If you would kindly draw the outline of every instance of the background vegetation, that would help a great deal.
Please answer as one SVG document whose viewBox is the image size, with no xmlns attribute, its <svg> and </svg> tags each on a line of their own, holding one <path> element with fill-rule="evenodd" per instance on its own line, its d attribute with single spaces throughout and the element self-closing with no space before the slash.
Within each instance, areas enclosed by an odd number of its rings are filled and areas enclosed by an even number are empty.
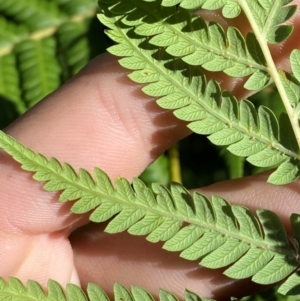
<svg viewBox="0 0 300 301">
<path fill-rule="evenodd" d="M 55 90 L 76 73 L 89 61 L 98 54 L 103 53 L 110 42 L 104 34 L 104 29 L 96 17 L 98 0 L 0 0 L 0 128 L 2 129 L 48 94 Z M 181 169 L 182 182 L 188 188 L 194 188 L 230 178 L 234 178 L 255 173 L 262 170 L 246 164 L 243 158 L 238 158 L 228 153 L 226 149 L 214 146 L 204 136 L 192 135 L 182 141 L 174 149 L 161 157 L 144 172 L 141 176 L 146 183 L 157 182 L 167 185 L 174 177 L 171 172 L 179 165 Z M 266 104 L 279 115 L 282 109 L 275 87 L 271 86 L 251 98 L 255 104 Z M 294 298 L 275 295 L 272 289 L 259 295 L 250 296 L 247 300 L 291 300 L 298 300 Z M 174 158 L 174 152 L 176 161 L 171 161 L 169 157 Z M 180 161 L 176 156 L 178 150 Z"/>
</svg>

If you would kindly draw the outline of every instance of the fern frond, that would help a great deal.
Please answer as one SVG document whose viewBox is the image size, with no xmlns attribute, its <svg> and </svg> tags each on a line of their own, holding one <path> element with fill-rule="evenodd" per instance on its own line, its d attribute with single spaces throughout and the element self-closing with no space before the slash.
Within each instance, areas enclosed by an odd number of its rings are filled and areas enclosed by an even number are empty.
<svg viewBox="0 0 300 301">
<path fill-rule="evenodd" d="M 148 95 L 159 98 L 156 103 L 163 108 L 174 110 L 175 117 L 190 122 L 189 127 L 192 131 L 209 136 L 210 141 L 217 145 L 229 145 L 228 149 L 235 155 L 247 157 L 248 161 L 256 166 L 269 167 L 279 165 L 280 169 L 269 178 L 269 182 L 276 184 L 284 184 L 295 180 L 299 175 L 299 160 L 298 147 L 292 135 L 289 140 L 281 136 L 287 135 L 280 132 L 278 122 L 275 116 L 269 109 L 262 107 L 256 112 L 253 105 L 245 99 L 239 102 L 228 92 L 222 93 L 218 84 L 212 80 L 207 83 L 200 69 L 196 67 L 190 67 L 182 63 L 175 61 L 167 55 L 161 57 L 161 50 L 149 45 L 146 38 L 136 35 L 131 28 L 119 26 L 119 17 L 100 14 L 99 18 L 101 22 L 111 29 L 106 32 L 111 38 L 119 44 L 108 49 L 112 54 L 125 57 L 119 60 L 120 64 L 128 69 L 135 70 L 128 76 L 135 82 L 146 84 L 142 90 Z M 292 131 L 289 121 L 285 118 L 281 118 L 279 122 Z M 285 173 L 287 167 L 289 172 Z"/>
<path fill-rule="evenodd" d="M 129 26 L 134 26 L 134 30 L 138 35 L 148 37 L 149 43 L 159 47 L 164 47 L 165 51 L 174 57 L 180 58 L 189 65 L 196 66 L 200 66 L 209 71 L 223 71 L 227 74 L 234 77 L 243 77 L 251 75 L 245 84 L 245 87 L 251 90 L 258 90 L 262 88 L 269 82 L 270 78 L 264 59 L 259 46 L 252 34 L 249 34 L 246 41 L 239 31 L 233 27 L 228 27 L 226 36 L 221 26 L 216 23 L 212 23 L 208 26 L 202 18 L 198 16 L 191 16 L 188 11 L 182 9 L 177 12 L 173 9 L 160 7 L 160 1 L 152 2 L 148 4 L 142 1 L 109 0 L 110 5 L 107 4 L 108 1 L 100 1 L 99 4 L 104 8 L 120 18 L 122 23 Z M 141 22 L 141 14 L 144 19 L 150 22 Z M 151 6 L 155 6 L 154 12 Z"/>
<path fill-rule="evenodd" d="M 211 201 L 199 193 L 195 193 L 193 197 L 179 184 L 173 183 L 170 190 L 159 184 L 153 184 L 151 191 L 140 179 L 134 179 L 132 185 L 125 178 L 116 178 L 114 187 L 107 175 L 98 168 L 94 168 L 94 175 L 89 174 L 86 170 L 80 169 L 77 174 L 69 164 L 60 164 L 55 158 L 47 159 L 42 155 L 35 153 L 0 131 L 0 146 L 17 161 L 21 163 L 24 170 L 33 172 L 35 180 L 45 182 L 44 189 L 48 191 L 62 191 L 59 198 L 60 202 L 74 201 L 71 211 L 77 214 L 81 214 L 91 211 L 90 220 L 94 222 L 102 222 L 111 219 L 104 231 L 111 233 L 126 231 L 134 235 L 147 235 L 146 239 L 151 242 L 165 241 L 163 248 L 169 251 L 181 251 L 180 256 L 188 260 L 197 260 L 201 259 L 200 264 L 209 268 L 218 268 L 232 265 L 224 272 L 227 276 L 238 279 L 250 277 L 257 283 L 268 284 L 280 281 L 296 269 L 299 264 L 289 243 L 286 232 L 282 223 L 275 213 L 267 210 L 257 210 L 258 219 L 247 209 L 237 205 L 232 206 L 222 198 L 213 196 Z M 298 221 L 292 218 L 292 227 L 298 226 Z"/>
<path fill-rule="evenodd" d="M 18 278 L 10 277 L 6 283 L 0 276 L 0 300 L 23 301 L 36 301 L 40 300 L 47 301 L 106 301 L 111 301 L 104 290 L 94 283 L 88 283 L 86 294 L 79 286 L 72 284 L 67 284 L 65 291 L 60 284 L 53 280 L 48 280 L 47 294 L 40 284 L 35 281 L 29 280 L 27 283 L 27 288 Z M 115 283 L 114 288 L 114 300 L 131 301 L 154 301 L 153 296 L 145 290 L 136 286 L 132 286 L 131 290 L 127 290 L 124 286 L 119 283 Z M 201 298 L 193 292 L 186 290 L 184 301 L 214 301 L 213 299 Z M 159 301 L 178 301 L 177 297 L 171 293 L 161 289 L 159 293 Z"/>
</svg>

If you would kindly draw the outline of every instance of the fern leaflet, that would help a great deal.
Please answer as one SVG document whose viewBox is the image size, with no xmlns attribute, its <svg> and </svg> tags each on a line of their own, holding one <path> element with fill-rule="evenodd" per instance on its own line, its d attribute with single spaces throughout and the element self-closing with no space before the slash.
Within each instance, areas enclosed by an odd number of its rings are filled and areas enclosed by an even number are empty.
<svg viewBox="0 0 300 301">
<path fill-rule="evenodd" d="M 93 176 L 81 168 L 77 174 L 69 164 L 60 164 L 55 158 L 47 159 L 42 155 L 35 153 L 0 131 L 0 146 L 17 161 L 21 163 L 24 170 L 34 172 L 34 180 L 45 182 L 44 189 L 48 191 L 61 191 L 60 202 L 74 201 L 71 211 L 78 214 L 82 214 L 91 211 L 90 220 L 94 222 L 102 222 L 111 219 L 104 231 L 111 233 L 126 231 L 134 235 L 146 235 L 146 239 L 151 242 L 165 241 L 163 248 L 169 251 L 181 251 L 180 256 L 188 260 L 197 260 L 201 259 L 200 264 L 209 268 L 218 268 L 232 265 L 224 272 L 227 276 L 238 279 L 250 277 L 257 283 L 268 284 L 280 281 L 296 269 L 299 264 L 292 248 L 289 243 L 286 232 L 282 223 L 275 213 L 267 210 L 257 210 L 258 219 L 247 209 L 237 205 L 232 206 L 225 200 L 214 195 L 210 202 L 203 194 L 195 193 L 193 198 L 187 190 L 177 183 L 173 183 L 170 190 L 159 184 L 154 184 L 151 191 L 140 179 L 134 179 L 132 185 L 125 178 L 117 178 L 114 187 L 108 177 L 102 170 L 95 168 Z M 293 229 L 298 227 L 298 215 L 294 215 L 291 221 Z M 298 233 L 294 239 L 298 240 Z"/>
</svg>

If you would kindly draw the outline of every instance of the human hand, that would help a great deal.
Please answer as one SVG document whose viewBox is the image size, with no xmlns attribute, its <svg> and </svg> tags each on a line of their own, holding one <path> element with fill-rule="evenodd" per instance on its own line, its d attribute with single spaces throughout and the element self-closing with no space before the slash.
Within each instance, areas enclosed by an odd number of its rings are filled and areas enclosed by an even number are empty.
<svg viewBox="0 0 300 301">
<path fill-rule="evenodd" d="M 25 172 L 5 154 L 1 153 L 1 176 L 0 186 L 1 196 L 0 211 L 2 216 L 0 223 L 1 230 L 0 235 L 1 277 L 13 275 L 23 280 L 33 279 L 45 284 L 50 277 L 63 284 L 69 282 L 80 283 L 85 287 L 88 281 L 97 283 L 110 292 L 113 282 L 118 281 L 128 286 L 132 284 L 141 286 L 155 294 L 159 288 L 164 288 L 182 296 L 184 288 L 188 288 L 203 296 L 211 296 L 219 298 L 247 293 L 251 293 L 253 289 L 248 280 L 238 281 L 226 278 L 218 271 L 213 271 L 198 267 L 196 262 L 188 262 L 179 258 L 178 254 L 162 251 L 160 244 L 152 245 L 146 242 L 144 238 L 131 237 L 127 234 L 110 235 L 103 233 L 103 225 L 90 224 L 74 231 L 88 222 L 88 216 L 78 217 L 69 212 L 70 204 L 61 204 L 57 202 L 57 195 L 42 191 L 42 184 L 34 182 L 29 174 Z M 122 176 L 129 179 L 140 174 L 147 165 L 161 153 L 189 133 L 184 123 L 175 119 L 170 112 L 159 109 L 154 100 L 141 93 L 140 87 L 128 80 L 126 76 L 127 72 L 117 65 L 115 59 L 106 54 L 92 61 L 82 72 L 19 119 L 8 128 L 7 132 L 33 150 L 72 164 L 75 168 L 83 167 L 91 171 L 94 166 L 98 166 L 108 173 L 111 177 Z M 277 212 L 286 222 L 291 212 L 299 212 L 298 195 L 300 188 L 298 182 L 282 187 L 276 187 L 266 183 L 266 175 L 258 175 L 243 179 L 216 184 L 202 190 L 209 194 L 213 192 L 224 197 L 234 203 L 242 204 L 252 209 L 267 208 Z M 287 60 L 290 50 L 297 47 L 298 39 L 291 37 L 289 41 L 294 41 L 281 48 L 273 48 L 279 67 L 288 68 Z M 223 88 L 236 89 L 241 96 L 244 92 L 240 87 L 240 80 L 225 79 L 222 77 Z M 299 17 L 297 20 L 294 37 L 300 32 Z M 71 233 L 72 247 L 69 242 L 68 237 Z"/>
</svg>

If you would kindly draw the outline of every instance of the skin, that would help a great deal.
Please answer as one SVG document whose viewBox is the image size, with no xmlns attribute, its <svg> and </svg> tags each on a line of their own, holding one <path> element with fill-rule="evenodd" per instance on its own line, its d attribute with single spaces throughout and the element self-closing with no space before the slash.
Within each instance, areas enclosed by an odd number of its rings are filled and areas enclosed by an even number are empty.
<svg viewBox="0 0 300 301">
<path fill-rule="evenodd" d="M 1 276 L 6 278 L 12 274 L 22 280 L 35 279 L 45 286 L 49 277 L 64 285 L 69 282 L 81 284 L 84 289 L 89 281 L 98 284 L 110 293 L 114 282 L 118 281 L 127 286 L 140 285 L 156 296 L 159 288 L 164 288 L 182 297 L 185 287 L 201 295 L 226 300 L 231 296 L 240 296 L 253 293 L 261 288 L 247 280 L 236 281 L 223 276 L 221 270 L 213 271 L 198 266 L 196 262 L 189 262 L 179 258 L 177 253 L 171 253 L 161 250 L 161 244 L 148 244 L 143 237 L 133 237 L 125 233 L 113 235 L 104 234 L 104 224 L 88 224 L 88 215 L 79 217 L 69 212 L 71 204 L 62 204 L 57 202 L 58 194 L 43 191 L 42 184 L 33 181 L 30 174 L 21 170 L 20 166 L 1 150 L 0 155 L 0 189 L 1 195 L 0 210 L 2 217 L 0 221 L 0 240 Z M 143 94 L 140 86 L 131 82 L 126 76 L 128 72 L 120 67 L 114 58 L 107 53 L 93 60 L 76 76 L 55 92 L 50 95 L 7 128 L 6 132 L 30 148 L 49 157 L 53 156 L 64 162 L 68 162 L 76 168 L 83 167 L 91 172 L 95 165 L 105 170 L 112 179 L 120 175 L 129 179 L 139 175 L 155 158 L 178 141 L 189 134 L 185 123 L 175 119 L 172 113 L 159 108 L 154 99 Z M 274 210 L 288 225 L 288 218 L 292 212 L 299 212 L 300 208 L 299 197 L 300 185 L 299 180 L 289 185 L 278 187 L 266 183 L 267 174 L 260 174 L 246 178 L 214 184 L 200 190 L 209 195 L 213 193 L 220 195 L 234 203 L 245 205 L 251 209 L 264 208 Z M 271 48 L 278 67 L 289 70 L 288 57 L 291 50 L 299 47 L 300 16 L 298 11 L 294 19 L 295 29 L 293 35 L 287 43 Z M 241 88 L 241 80 L 234 80 L 220 75 L 219 80 L 223 88 L 232 90 L 242 97 L 248 93 Z M 231 22 L 238 26 L 243 23 L 243 31 L 247 32 L 247 24 L 241 17 Z"/>
</svg>

